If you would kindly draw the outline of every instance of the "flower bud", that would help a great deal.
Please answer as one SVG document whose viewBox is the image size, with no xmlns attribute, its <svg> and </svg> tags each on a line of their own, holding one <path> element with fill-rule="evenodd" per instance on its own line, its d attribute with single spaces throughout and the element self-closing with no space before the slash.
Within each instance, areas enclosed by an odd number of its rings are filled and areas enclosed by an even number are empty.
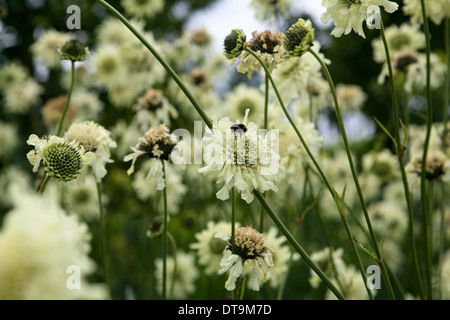
<svg viewBox="0 0 450 320">
<path fill-rule="evenodd" d="M 285 50 L 285 54 L 289 56 L 294 56 L 299 57 L 306 53 L 313 44 L 315 33 L 310 20 L 299 19 L 298 21 L 287 30 L 283 38 L 284 38 L 283 46 Z"/>
</svg>

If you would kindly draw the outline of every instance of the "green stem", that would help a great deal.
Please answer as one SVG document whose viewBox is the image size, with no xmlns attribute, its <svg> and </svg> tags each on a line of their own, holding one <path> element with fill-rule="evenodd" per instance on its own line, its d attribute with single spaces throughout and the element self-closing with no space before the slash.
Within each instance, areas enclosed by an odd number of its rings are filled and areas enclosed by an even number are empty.
<svg viewBox="0 0 450 320">
<path fill-rule="evenodd" d="M 235 234 L 236 206 L 236 196 L 234 188 L 232 188 L 231 193 L 232 210 L 231 215 L 231 245 L 232 253 L 234 253 L 236 252 L 235 247 Z"/>
<path fill-rule="evenodd" d="M 240 293 L 239 300 L 243 300 L 244 296 L 246 281 L 247 277 L 244 277 L 241 282 L 241 290 L 240 290 L 241 292 Z"/>
<path fill-rule="evenodd" d="M 168 232 L 168 239 L 169 239 L 172 246 L 173 256 L 174 265 L 173 267 L 172 280 L 170 290 L 170 296 L 169 294 L 170 299 L 173 299 L 174 287 L 176 279 L 177 271 L 177 247 L 176 242 L 174 238 L 170 232 Z"/>
<path fill-rule="evenodd" d="M 66 104 L 61 118 L 58 127 L 56 135 L 60 136 L 61 133 L 64 125 L 64 121 L 69 108 L 69 106 L 72 94 L 75 81 L 75 61 L 71 61 L 71 81 L 69 90 Z"/>
<path fill-rule="evenodd" d="M 439 282 L 438 280 L 439 288 L 438 292 L 439 294 L 439 298 L 443 297 L 442 296 L 442 285 L 441 281 L 442 265 L 445 249 L 445 234 L 446 230 L 445 221 L 445 211 L 447 202 L 446 195 L 446 188 L 445 183 L 441 182 L 442 198 L 441 208 L 440 213 L 440 237 L 439 242 L 438 265 L 438 276 Z"/>
<path fill-rule="evenodd" d="M 264 110 L 264 114 L 263 129 L 268 129 L 268 116 L 269 96 L 269 78 L 267 74 L 265 76 L 265 95 Z M 264 209 L 261 205 L 260 218 L 260 227 L 259 227 L 261 234 L 264 230 Z"/>
<path fill-rule="evenodd" d="M 162 162 L 163 173 L 166 184 L 163 190 L 163 204 L 164 208 L 163 231 L 163 278 L 162 296 L 163 300 L 166 300 L 167 294 L 167 277 L 166 279 L 167 273 L 167 243 L 168 225 L 167 227 L 168 221 L 167 198 L 167 182 L 166 175 L 165 164 L 164 160 L 156 160 Z"/>
<path fill-rule="evenodd" d="M 159 54 L 154 48 L 138 30 L 132 26 L 130 22 L 113 7 L 104 0 L 96 0 L 121 21 L 141 42 L 154 56 L 158 61 L 166 70 L 185 94 L 205 123 L 208 127 L 212 128 L 212 123 L 210 119 L 200 106 L 195 97 L 185 85 L 181 79 L 173 69 Z"/>
<path fill-rule="evenodd" d="M 390 56 L 388 43 L 386 38 L 384 26 L 382 19 L 380 19 L 380 30 L 385 52 L 386 59 L 388 67 L 390 87 L 391 91 L 392 106 L 394 117 L 393 115 L 393 120 L 395 132 L 397 158 L 399 163 L 407 206 L 409 218 L 408 225 L 409 231 L 410 243 L 414 261 L 414 265 L 417 281 L 419 288 L 419 294 L 423 300 L 424 296 L 424 292 L 422 286 L 421 274 L 419 264 L 415 237 L 413 208 L 410 194 L 408 181 L 404 161 L 404 155 L 405 149 L 400 139 L 400 134 L 397 99 L 395 87 L 392 63 Z"/>
<path fill-rule="evenodd" d="M 48 183 L 51 178 L 48 174 L 45 174 L 45 176 L 44 180 L 41 185 L 39 189 L 38 194 L 41 194 L 41 196 L 44 192 Z"/>
<path fill-rule="evenodd" d="M 427 115 L 426 122 L 426 136 L 423 149 L 421 176 L 421 202 L 424 219 L 426 215 L 429 217 L 427 201 L 426 197 L 427 193 L 426 172 L 425 168 L 426 164 L 428 150 L 430 139 L 433 120 L 433 114 L 431 96 L 431 65 L 430 61 L 431 47 L 429 29 L 428 21 L 426 12 L 425 1 L 421 0 L 423 24 L 426 42 L 426 59 L 427 63 L 426 82 Z M 432 300 L 432 291 L 431 282 L 432 284 L 431 275 L 432 277 L 431 270 L 427 270 L 428 295 L 428 299 Z M 429 244 L 425 243 L 425 248 L 429 248 Z M 427 269 L 429 268 L 429 263 L 426 263 Z M 426 217 L 423 222 L 428 222 Z M 427 227 L 427 226 L 424 227 L 424 231 Z"/>
<path fill-rule="evenodd" d="M 375 248 L 375 252 L 377 256 L 378 262 L 381 267 L 385 282 L 391 299 L 395 299 L 395 298 L 389 278 L 388 274 L 385 269 L 385 265 L 382 261 L 382 256 L 378 244 L 370 219 L 365 202 L 351 153 L 346 132 L 342 118 L 335 88 L 332 78 L 327 67 L 320 57 L 315 51 L 310 49 L 309 51 L 316 59 L 320 64 L 328 81 L 333 97 L 338 124 L 340 129 L 352 175 L 358 195 L 363 211 L 366 222 L 369 232 L 373 247 Z"/>
<path fill-rule="evenodd" d="M 325 284 L 335 295 L 339 300 L 344 300 L 345 298 L 332 282 L 328 278 L 318 266 L 313 261 L 302 247 L 292 235 L 287 228 L 276 214 L 272 209 L 260 192 L 254 190 L 253 192 L 256 198 L 260 201 L 271 218 L 275 224 L 284 235 L 294 248 L 299 253 L 302 258 L 308 265 L 321 279 Z"/>
<path fill-rule="evenodd" d="M 106 238 L 107 240 L 106 233 L 106 224 L 104 211 L 102 197 L 102 181 L 97 182 L 97 192 L 99 209 L 100 217 L 100 238 L 102 254 L 102 258 L 104 271 L 105 282 L 112 293 L 110 280 L 109 273 L 109 269 L 107 249 Z"/>
</svg>

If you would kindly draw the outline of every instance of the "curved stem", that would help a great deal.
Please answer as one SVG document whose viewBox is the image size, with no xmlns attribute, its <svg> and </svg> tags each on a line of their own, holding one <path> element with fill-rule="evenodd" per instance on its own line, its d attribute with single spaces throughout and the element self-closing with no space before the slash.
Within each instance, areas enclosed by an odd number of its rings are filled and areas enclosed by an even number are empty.
<svg viewBox="0 0 450 320">
<path fill-rule="evenodd" d="M 382 255 L 380 250 L 378 244 L 370 219 L 365 202 L 363 194 L 361 188 L 357 175 L 356 170 L 351 153 L 345 128 L 343 122 L 342 118 L 335 88 L 334 84 L 328 69 L 325 64 L 319 56 L 315 51 L 310 49 L 309 51 L 316 59 L 320 64 L 324 72 L 329 84 L 332 94 L 334 100 L 335 108 L 338 124 L 340 129 L 348 159 L 353 178 L 358 195 L 363 211 L 366 222 L 369 232 L 373 247 L 375 248 L 375 252 L 377 256 L 378 262 L 381 268 L 384 275 L 385 282 L 391 299 L 395 299 L 395 297 L 389 278 L 388 274 L 385 269 L 385 266 L 382 260 Z"/>
<path fill-rule="evenodd" d="M 69 91 L 68 93 L 66 105 L 59 123 L 56 135 L 59 136 L 61 133 L 64 125 L 64 121 L 68 110 L 73 90 L 75 79 L 75 61 L 71 61 L 71 81 Z"/>
<path fill-rule="evenodd" d="M 276 214 L 272 209 L 260 192 L 254 190 L 253 192 L 256 198 L 260 201 L 271 218 L 275 224 L 279 229 L 285 236 L 291 244 L 301 256 L 302 258 L 310 267 L 321 279 L 327 286 L 335 295 L 339 300 L 344 300 L 345 298 L 332 282 L 328 278 L 318 266 L 314 262 L 309 256 L 306 252 L 292 235 L 287 228 Z"/>
<path fill-rule="evenodd" d="M 380 19 L 380 30 L 385 52 L 386 60 L 388 67 L 393 112 L 394 116 L 393 119 L 395 132 L 395 136 L 397 148 L 396 151 L 401 173 L 404 190 L 405 198 L 407 205 L 409 220 L 408 219 L 409 237 L 409 243 L 410 243 L 414 261 L 414 265 L 417 281 L 419 288 L 419 294 L 423 300 L 424 296 L 424 292 L 422 286 L 422 279 L 419 264 L 415 237 L 413 208 L 404 161 L 404 155 L 405 149 L 400 139 L 400 134 L 397 99 L 395 87 L 392 63 L 390 56 L 388 43 L 386 38 L 384 26 L 382 19 Z"/>
<path fill-rule="evenodd" d="M 48 174 L 47 175 L 46 173 L 43 181 L 39 189 L 38 194 L 41 194 L 41 196 L 44 192 L 48 183 L 51 178 Z"/>
<path fill-rule="evenodd" d="M 95 0 L 102 5 L 121 21 L 141 42 L 154 56 L 158 61 L 166 70 L 175 81 L 180 88 L 185 94 L 194 107 L 208 127 L 212 128 L 212 123 L 210 119 L 203 110 L 198 103 L 194 96 L 185 85 L 181 79 L 169 64 L 165 61 L 148 41 L 140 33 L 137 29 L 132 26 L 130 22 L 113 7 L 104 0 Z"/>
<path fill-rule="evenodd" d="M 166 184 L 163 190 L 163 203 L 164 209 L 163 232 L 163 278 L 162 296 L 163 300 L 166 300 L 167 294 L 167 243 L 168 225 L 167 227 L 168 222 L 167 199 L 167 182 L 166 175 L 165 164 L 164 160 L 156 160 L 162 162 L 163 173 Z"/>
<path fill-rule="evenodd" d="M 269 96 L 269 78 L 267 74 L 265 76 L 265 93 L 264 112 L 264 116 L 263 129 L 268 129 L 268 116 Z M 261 234 L 264 230 L 264 209 L 261 205 L 260 218 L 260 225 L 259 227 Z"/>
</svg>

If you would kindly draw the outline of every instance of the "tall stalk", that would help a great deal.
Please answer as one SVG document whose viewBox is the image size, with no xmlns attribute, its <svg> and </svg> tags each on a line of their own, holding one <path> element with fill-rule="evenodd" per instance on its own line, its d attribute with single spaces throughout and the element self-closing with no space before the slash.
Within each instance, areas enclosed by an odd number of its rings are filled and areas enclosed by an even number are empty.
<svg viewBox="0 0 450 320">
<path fill-rule="evenodd" d="M 405 147 L 400 137 L 400 131 L 398 111 L 398 104 L 395 86 L 393 70 L 388 44 L 385 33 L 384 25 L 380 16 L 380 30 L 385 52 L 386 60 L 388 67 L 389 79 L 391 94 L 394 127 L 395 133 L 395 143 L 397 156 L 400 168 L 406 203 L 407 204 L 408 214 L 409 243 L 410 243 L 414 261 L 414 268 L 419 289 L 419 294 L 423 300 L 424 297 L 424 292 L 422 286 L 422 279 L 419 264 L 416 245 L 415 234 L 414 221 L 413 208 L 405 166 L 404 159 Z"/>
<path fill-rule="evenodd" d="M 428 21 L 425 4 L 425 0 L 421 0 L 423 25 L 426 42 L 426 62 L 427 66 L 426 77 L 426 92 L 427 106 L 426 129 L 426 135 L 423 152 L 421 174 L 421 201 L 423 217 L 429 216 L 427 201 L 426 197 L 427 193 L 426 172 L 425 168 L 430 139 L 433 120 L 433 114 L 431 96 L 431 64 L 430 60 L 431 48 L 430 38 Z M 426 264 L 427 278 L 428 289 L 427 294 L 428 299 L 432 299 L 432 274 L 431 270 L 428 270 L 430 266 L 429 260 Z M 427 251 L 430 246 L 426 242 L 425 247 Z M 428 219 L 424 219 L 424 223 L 428 223 Z M 424 230 L 428 229 L 428 227 L 424 225 Z M 429 259 L 429 255 L 427 255 L 427 259 Z"/>
</svg>

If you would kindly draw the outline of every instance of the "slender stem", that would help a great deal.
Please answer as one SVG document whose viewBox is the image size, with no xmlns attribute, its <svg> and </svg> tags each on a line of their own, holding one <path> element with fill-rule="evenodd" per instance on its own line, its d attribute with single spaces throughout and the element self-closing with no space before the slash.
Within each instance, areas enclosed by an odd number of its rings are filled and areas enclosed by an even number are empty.
<svg viewBox="0 0 450 320">
<path fill-rule="evenodd" d="M 48 174 L 45 174 L 45 176 L 44 180 L 41 185 L 39 189 L 38 193 L 42 195 L 44 192 L 48 183 L 51 178 Z"/>
<path fill-rule="evenodd" d="M 431 96 L 431 65 L 430 61 L 431 47 L 429 29 L 428 20 L 426 12 L 425 1 L 421 0 L 423 24 L 426 42 L 426 59 L 427 63 L 426 82 L 427 113 L 426 124 L 426 136 L 423 149 L 422 163 L 421 176 L 421 202 L 424 219 L 427 215 L 429 217 L 427 201 L 426 197 L 427 193 L 426 172 L 425 168 L 426 164 L 428 150 L 430 139 L 433 120 L 433 114 Z M 426 272 L 428 277 L 427 282 L 429 287 L 428 294 L 428 299 L 432 299 L 431 274 L 431 269 Z M 425 248 L 428 248 L 429 244 L 425 243 Z M 427 222 L 428 218 L 423 221 Z M 429 267 L 427 262 L 426 266 Z M 425 226 L 424 230 L 427 228 Z"/>
<path fill-rule="evenodd" d="M 263 129 L 268 129 L 268 117 L 269 97 L 269 78 L 267 74 L 265 76 L 265 95 L 264 110 L 264 114 Z M 261 206 L 260 217 L 260 224 L 259 228 L 261 233 L 264 231 L 264 210 L 263 206 Z"/>
<path fill-rule="evenodd" d="M 167 234 L 169 239 L 172 246 L 173 256 L 174 265 L 173 268 L 172 279 L 169 296 L 171 300 L 173 297 L 174 287 L 177 275 L 177 245 L 175 239 L 171 233 L 169 231 Z"/>
<path fill-rule="evenodd" d="M 411 249 L 413 254 L 415 272 L 419 288 L 419 294 L 422 300 L 424 297 L 424 292 L 422 286 L 421 274 L 419 264 L 415 237 L 413 208 L 410 194 L 408 181 L 404 161 L 404 155 L 405 149 L 400 139 L 400 133 L 398 113 L 398 107 L 394 79 L 392 63 L 389 51 L 389 48 L 385 33 L 384 25 L 382 19 L 380 19 L 380 30 L 385 52 L 386 59 L 388 67 L 393 113 L 394 114 L 393 118 L 397 148 L 397 156 L 400 168 L 404 190 L 405 198 L 407 204 L 409 219 L 408 224 Z"/>
<path fill-rule="evenodd" d="M 447 139 L 447 133 L 448 129 L 447 128 L 448 118 L 449 96 L 450 86 L 449 88 L 450 82 L 450 27 L 450 16 L 445 21 L 444 39 L 446 54 L 447 72 L 446 72 L 444 89 L 443 110 L 444 135 L 444 139 Z"/>
<path fill-rule="evenodd" d="M 232 253 L 235 253 L 235 234 L 236 206 L 236 197 L 234 188 L 232 188 L 231 193 L 232 210 L 231 217 L 231 241 Z"/>
<path fill-rule="evenodd" d="M 109 274 L 109 269 L 107 249 L 106 238 L 107 240 L 106 233 L 106 224 L 104 211 L 102 197 L 102 190 L 103 188 L 101 180 L 100 182 L 97 182 L 97 192 L 99 209 L 100 217 L 100 238 L 102 254 L 102 258 L 104 271 L 105 282 L 110 289 L 112 294 L 110 279 Z"/>
<path fill-rule="evenodd" d="M 166 300 L 167 294 L 166 296 L 167 288 L 167 277 L 166 279 L 167 271 L 167 243 L 168 225 L 167 227 L 168 222 L 167 199 L 167 182 L 166 175 L 165 164 L 164 160 L 160 160 L 162 163 L 163 172 L 164 178 L 166 182 L 166 185 L 163 190 L 163 202 L 164 210 L 163 233 L 163 281 L 162 296 L 163 300 Z"/>
<path fill-rule="evenodd" d="M 445 221 L 445 211 L 447 202 L 446 195 L 446 184 L 442 182 L 441 181 L 442 199 L 440 214 L 440 237 L 439 242 L 438 265 L 438 279 L 439 289 L 438 291 L 440 299 L 442 296 L 442 285 L 441 281 L 442 266 L 443 258 L 445 250 L 445 234 L 446 230 Z"/>
<path fill-rule="evenodd" d="M 324 72 L 327 79 L 333 96 L 338 124 L 340 129 L 348 159 L 353 178 L 357 191 L 371 239 L 373 247 L 375 248 L 375 252 L 377 256 L 378 262 L 381 267 L 381 269 L 385 269 L 385 266 L 382 260 L 382 255 L 372 226 L 363 195 L 350 149 L 345 128 L 343 122 L 342 118 L 335 88 L 334 84 L 328 69 L 325 64 L 320 57 L 315 51 L 310 49 L 309 52 L 313 54 L 313 55 L 320 64 Z M 388 274 L 386 270 L 382 270 L 389 295 L 391 299 L 395 299 L 395 297 L 389 278 Z"/>
<path fill-rule="evenodd" d="M 239 300 L 243 300 L 245 289 L 246 281 L 247 277 L 244 277 L 241 282 L 241 290 L 239 298 Z"/>
<path fill-rule="evenodd" d="M 72 94 L 75 81 L 75 61 L 71 61 L 71 81 L 67 99 L 66 105 L 59 123 L 56 135 L 59 136 L 61 133 L 64 125 L 64 121 L 69 108 L 69 106 Z"/>
<path fill-rule="evenodd" d="M 301 256 L 302 258 L 308 265 L 321 279 L 325 284 L 335 295 L 340 300 L 346 299 L 336 287 L 323 272 L 314 262 L 309 256 L 306 252 L 289 231 L 277 215 L 272 209 L 260 192 L 254 190 L 253 192 L 256 198 L 260 201 L 271 218 L 275 224 L 284 235 L 291 244 Z"/>
<path fill-rule="evenodd" d="M 159 54 L 154 48 L 138 30 L 132 26 L 130 22 L 113 7 L 104 0 L 95 0 L 102 5 L 121 21 L 141 42 L 154 56 L 158 61 L 166 70 L 175 81 L 180 88 L 185 94 L 201 117 L 208 127 L 212 128 L 212 123 L 210 119 L 200 106 L 195 97 L 185 85 L 181 79 L 173 69 Z"/>
</svg>

